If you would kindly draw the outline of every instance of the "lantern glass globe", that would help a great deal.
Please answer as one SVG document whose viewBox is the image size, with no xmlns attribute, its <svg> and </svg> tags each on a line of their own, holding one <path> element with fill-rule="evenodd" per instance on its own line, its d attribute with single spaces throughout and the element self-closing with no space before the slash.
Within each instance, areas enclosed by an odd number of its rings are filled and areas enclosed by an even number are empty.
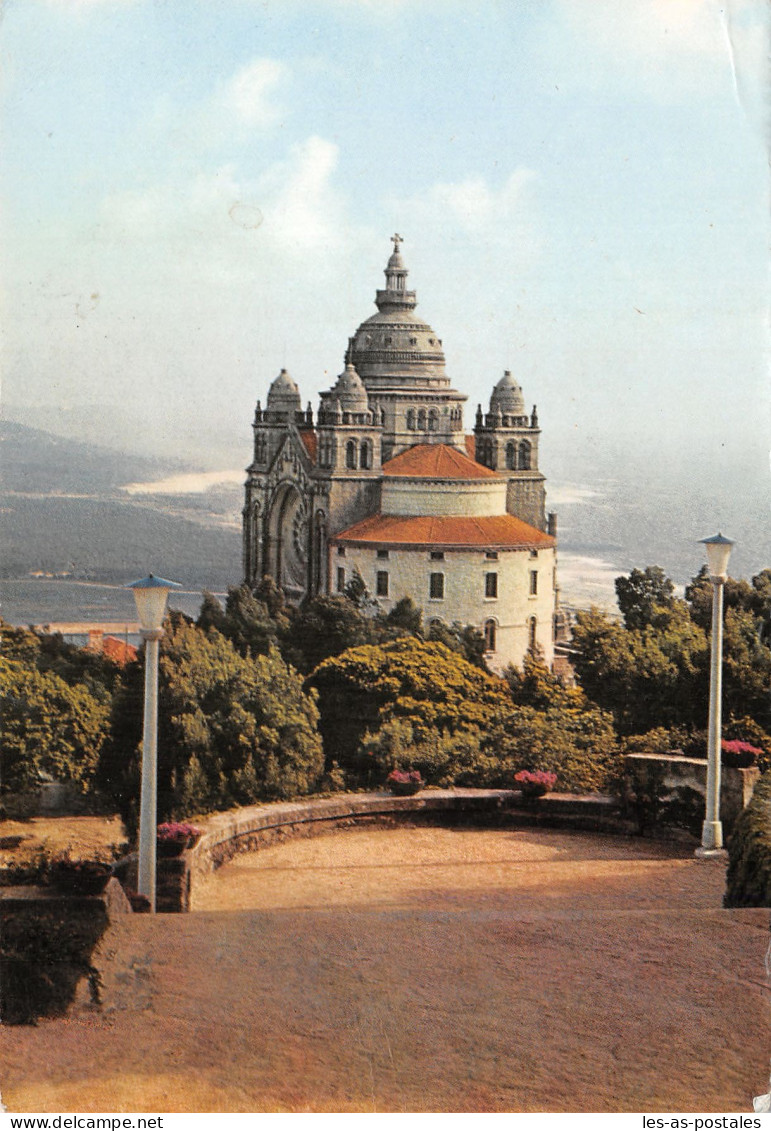
<svg viewBox="0 0 771 1131">
<path fill-rule="evenodd" d="M 127 587 L 133 590 L 138 617 L 142 630 L 146 632 L 157 632 L 161 629 L 166 610 L 168 595 L 172 589 L 181 587 L 179 583 L 156 577 L 151 573 L 148 577 L 132 583 Z"/>
<path fill-rule="evenodd" d="M 713 537 L 701 540 L 706 550 L 708 570 L 710 575 L 713 579 L 726 580 L 728 564 L 734 542 L 724 537 L 719 533 Z"/>
</svg>

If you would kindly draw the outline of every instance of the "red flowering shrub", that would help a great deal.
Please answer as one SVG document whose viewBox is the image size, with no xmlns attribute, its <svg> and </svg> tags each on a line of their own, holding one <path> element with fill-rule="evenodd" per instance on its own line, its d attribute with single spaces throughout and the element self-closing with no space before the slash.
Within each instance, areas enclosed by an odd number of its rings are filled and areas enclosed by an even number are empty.
<svg viewBox="0 0 771 1131">
<path fill-rule="evenodd" d="M 557 780 L 557 775 L 549 771 L 534 771 L 522 770 L 514 775 L 514 780 L 525 795 L 534 796 L 541 796 L 553 788 Z"/>
<path fill-rule="evenodd" d="M 745 741 L 737 739 L 721 741 L 721 760 L 724 765 L 739 768 L 745 768 L 755 765 L 758 759 L 763 753 L 761 749 Z"/>
<path fill-rule="evenodd" d="M 419 771 L 404 771 L 397 769 L 393 769 L 388 775 L 387 780 L 389 783 L 393 782 L 401 784 L 416 783 L 423 784 L 423 780 Z"/>
<path fill-rule="evenodd" d="M 167 822 L 157 826 L 157 839 L 162 841 L 171 840 L 188 840 L 202 835 L 203 830 L 189 823 L 177 822 Z"/>
</svg>

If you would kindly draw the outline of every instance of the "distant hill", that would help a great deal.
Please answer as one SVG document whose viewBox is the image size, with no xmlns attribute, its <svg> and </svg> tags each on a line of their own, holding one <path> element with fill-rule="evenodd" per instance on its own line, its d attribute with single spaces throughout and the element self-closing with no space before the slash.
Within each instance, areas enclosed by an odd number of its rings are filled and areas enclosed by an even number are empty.
<svg viewBox="0 0 771 1131">
<path fill-rule="evenodd" d="M 3 495 L 0 511 L 0 576 L 21 578 L 40 573 L 71 576 L 79 579 L 120 583 L 149 571 L 162 572 L 189 587 L 220 589 L 241 580 L 240 530 L 230 516 L 238 506 L 239 492 L 217 492 L 184 496 L 144 496 L 139 500 L 126 495 L 120 489 L 125 483 L 154 481 L 189 469 L 179 462 L 154 460 L 62 438 L 6 420 L 0 428 Z"/>
<path fill-rule="evenodd" d="M 188 468 L 179 461 L 151 459 L 92 444 L 74 441 L 12 421 L 0 421 L 0 472 L 4 491 L 52 493 L 105 494 L 128 482 L 154 480 Z"/>
</svg>

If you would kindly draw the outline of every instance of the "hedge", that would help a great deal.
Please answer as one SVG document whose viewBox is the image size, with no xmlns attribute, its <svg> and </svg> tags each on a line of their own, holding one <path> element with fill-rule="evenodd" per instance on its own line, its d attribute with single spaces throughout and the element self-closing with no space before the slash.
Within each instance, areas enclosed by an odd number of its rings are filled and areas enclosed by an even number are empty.
<svg viewBox="0 0 771 1131">
<path fill-rule="evenodd" d="M 771 770 L 760 778 L 755 787 L 751 801 L 738 817 L 728 844 L 729 860 L 726 892 L 724 898 L 724 907 L 762 907 L 771 906 Z"/>
</svg>

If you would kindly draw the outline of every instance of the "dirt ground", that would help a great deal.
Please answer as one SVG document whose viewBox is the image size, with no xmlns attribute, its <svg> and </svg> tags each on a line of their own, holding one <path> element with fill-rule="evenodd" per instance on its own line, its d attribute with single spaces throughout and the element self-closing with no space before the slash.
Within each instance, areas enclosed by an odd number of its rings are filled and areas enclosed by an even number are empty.
<svg viewBox="0 0 771 1131">
<path fill-rule="evenodd" d="M 52 854 L 70 849 L 74 856 L 92 857 L 99 856 L 110 859 L 127 838 L 121 820 L 118 816 L 84 816 L 35 816 L 23 819 L 7 818 L 0 823 L 0 867 L 22 863 L 33 858 L 41 849 Z"/>
<path fill-rule="evenodd" d="M 99 958 L 104 984 L 101 1008 L 75 1003 L 69 1018 L 0 1031 L 3 1100 L 11 1112 L 242 1111 L 315 1112 L 540 1111 L 752 1112 L 752 1096 L 766 1091 L 771 1043 L 769 996 L 763 961 L 768 939 L 767 910 L 722 911 L 723 866 L 695 861 L 688 851 L 637 840 L 535 830 L 369 829 L 292 842 L 235 859 L 204 885 L 191 915 L 127 916 L 104 936 Z"/>
</svg>

